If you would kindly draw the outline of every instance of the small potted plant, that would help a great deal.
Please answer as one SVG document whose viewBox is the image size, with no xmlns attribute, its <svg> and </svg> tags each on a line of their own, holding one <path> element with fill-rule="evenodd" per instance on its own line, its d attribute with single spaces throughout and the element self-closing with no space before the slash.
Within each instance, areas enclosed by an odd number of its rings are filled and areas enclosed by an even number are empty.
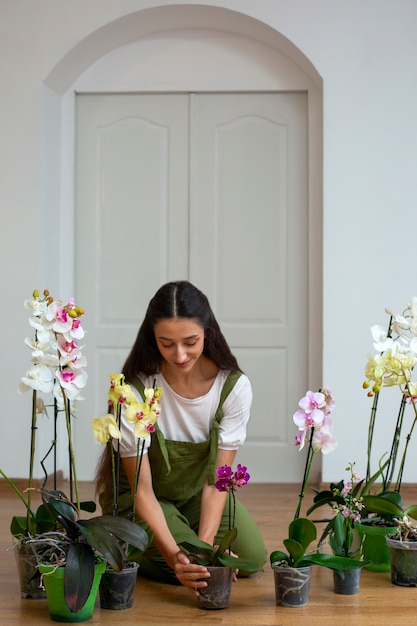
<svg viewBox="0 0 417 626">
<path fill-rule="evenodd" d="M 364 505 L 368 512 L 392 524 L 394 532 L 385 537 L 386 547 L 388 554 L 392 583 L 400 586 L 417 587 L 417 524 L 409 519 L 417 520 L 417 504 L 404 508 L 400 494 L 390 491 L 376 495 L 369 495 L 364 498 Z"/>
<path fill-rule="evenodd" d="M 214 485 L 219 491 L 228 491 L 228 509 L 229 513 L 228 532 L 223 536 L 218 545 L 214 546 L 200 540 L 196 537 L 191 540 L 189 535 L 176 535 L 178 546 L 187 553 L 191 562 L 203 565 L 207 568 L 211 575 L 209 579 L 205 579 L 207 583 L 207 587 L 199 589 L 198 603 L 201 609 L 219 609 L 228 607 L 230 602 L 231 588 L 234 570 L 260 571 L 259 567 L 253 560 L 240 558 L 232 553 L 231 547 L 239 532 L 235 526 L 235 494 L 236 488 L 245 486 L 250 478 L 246 467 L 238 464 L 235 472 L 228 464 L 221 467 L 216 470 L 217 479 Z"/>
<path fill-rule="evenodd" d="M 29 323 L 34 332 L 34 338 L 25 338 L 25 343 L 31 351 L 31 365 L 22 378 L 18 388 L 19 393 L 32 392 L 31 408 L 29 470 L 27 490 L 23 493 L 1 468 L 0 473 L 13 489 L 25 507 L 25 515 L 12 517 L 10 526 L 18 565 L 22 598 L 45 598 L 44 592 L 39 588 L 39 580 L 32 540 L 55 526 L 53 521 L 42 504 L 35 512 L 32 505 L 33 495 L 36 490 L 34 474 L 35 455 L 39 416 L 47 414 L 48 407 L 53 407 L 53 423 L 54 433 L 52 443 L 41 460 L 41 466 L 45 475 L 43 482 L 44 487 L 48 479 L 46 464 L 47 457 L 53 451 L 54 459 L 52 478 L 54 489 L 57 483 L 56 466 L 56 457 L 58 422 L 61 415 L 65 417 L 65 428 L 68 439 L 70 485 L 71 497 L 75 486 L 75 497 L 79 506 L 91 510 L 95 503 L 87 503 L 83 505 L 79 502 L 76 470 L 72 440 L 71 419 L 75 409 L 75 403 L 86 384 L 87 376 L 85 371 L 86 361 L 78 342 L 85 336 L 81 321 L 84 311 L 71 298 L 65 303 L 52 297 L 47 289 L 42 293 L 35 289 L 30 299 L 24 301 L 24 306 L 30 313 Z"/>
<path fill-rule="evenodd" d="M 330 390 L 326 389 L 317 392 L 308 391 L 304 397 L 299 401 L 299 409 L 293 414 L 293 421 L 298 427 L 298 434 L 295 442 L 300 450 L 308 443 L 306 462 L 298 505 L 293 519 L 289 525 L 288 536 L 283 542 L 287 552 L 280 550 L 273 551 L 270 555 L 270 562 L 273 570 L 277 605 L 289 607 L 297 607 L 308 604 L 311 572 L 312 565 L 319 565 L 335 570 L 347 570 L 354 569 L 364 566 L 361 561 L 331 554 L 319 553 L 317 548 L 311 548 L 312 544 L 317 538 L 316 524 L 309 517 L 300 517 L 301 508 L 307 487 L 312 464 L 315 453 L 320 451 L 324 454 L 332 452 L 337 446 L 337 442 L 333 436 L 332 431 L 333 426 L 331 416 L 335 403 Z"/>
<path fill-rule="evenodd" d="M 336 484 L 331 484 L 330 489 L 318 492 L 314 499 L 314 504 L 307 510 L 307 516 L 318 508 L 328 504 L 334 512 L 334 517 L 318 521 L 328 522 L 319 540 L 319 548 L 328 540 L 332 553 L 337 556 L 361 561 L 364 567 L 370 562 L 363 560 L 362 547 L 363 540 L 359 542 L 356 541 L 355 524 L 359 522 L 364 508 L 362 490 L 363 482 L 354 470 L 354 463 L 349 463 L 346 469 L 349 473 L 349 480 L 343 480 Z M 361 568 L 357 567 L 350 570 L 334 570 L 334 589 L 336 593 L 348 595 L 356 594 L 359 590 Z"/>
<path fill-rule="evenodd" d="M 381 487 L 375 495 L 391 493 L 390 498 L 402 507 L 401 486 L 408 452 L 414 429 L 417 422 L 417 383 L 412 381 L 413 370 L 417 362 L 417 297 L 412 297 L 401 314 L 397 314 L 389 308 L 385 310 L 389 316 L 388 329 L 379 324 L 371 326 L 371 331 L 375 353 L 369 355 L 365 370 L 365 380 L 363 385 L 372 401 L 368 430 L 367 463 L 366 480 L 371 475 L 372 455 L 374 451 L 374 434 L 377 423 L 377 416 L 383 388 L 389 393 L 388 388 L 398 388 L 400 392 L 399 408 L 393 423 L 392 442 L 384 468 Z M 396 524 L 392 517 L 372 514 L 363 516 L 362 523 L 357 525 L 357 531 L 365 535 L 364 550 L 365 554 L 372 548 L 372 563 L 367 569 L 386 572 L 390 570 L 389 553 L 386 542 L 386 536 L 396 533 Z M 403 439 L 403 431 L 407 428 L 408 432 Z M 388 428 L 384 418 L 384 429 Z M 400 461 L 397 468 L 397 457 Z"/>
<path fill-rule="evenodd" d="M 148 544 L 148 535 L 142 527 L 127 519 L 104 515 L 80 520 L 80 511 L 60 490 L 48 490 L 41 488 L 43 504 L 56 522 L 56 530 L 50 533 L 46 533 L 34 540 L 33 545 L 38 554 L 39 568 L 47 594 L 51 618 L 58 621 L 84 621 L 91 618 L 100 580 L 107 563 L 118 572 L 123 567 L 125 555 L 121 547 L 121 541 L 143 551 Z"/>
<path fill-rule="evenodd" d="M 417 383 L 411 380 L 414 367 L 417 363 L 417 297 L 412 297 L 403 312 L 399 315 L 387 307 L 386 311 L 389 316 L 388 329 L 378 324 L 371 327 L 373 344 L 376 354 L 368 355 L 368 359 L 365 369 L 365 379 L 363 386 L 367 391 L 367 395 L 373 400 L 368 428 L 367 469 L 366 479 L 369 479 L 371 472 L 374 432 L 377 418 L 377 411 L 381 394 L 383 388 L 398 388 L 400 392 L 400 398 L 399 409 L 395 419 L 391 447 L 382 480 L 382 491 L 389 491 L 400 492 L 409 446 L 417 420 Z M 411 422 L 402 448 L 402 432 L 406 425 L 406 413 L 407 403 L 411 408 Z M 397 457 L 401 452 L 399 469 L 396 468 Z"/>
<path fill-rule="evenodd" d="M 126 384 L 123 374 L 112 374 L 110 376 L 110 386 L 108 394 L 109 413 L 99 418 L 93 419 L 92 425 L 95 438 L 101 443 L 109 447 L 111 460 L 113 491 L 113 516 L 118 517 L 119 513 L 120 443 L 122 438 L 121 429 L 121 411 L 123 406 L 127 419 L 135 424 L 134 433 L 137 438 L 137 447 L 133 502 L 136 500 L 136 491 L 138 483 L 145 440 L 149 437 L 154 430 L 154 426 L 160 411 L 160 401 L 162 390 L 156 387 L 144 389 L 144 402 L 138 401 L 130 386 Z M 128 543 L 121 546 L 124 552 L 123 567 L 118 571 L 111 567 L 106 568 L 100 583 L 100 608 L 116 610 L 131 608 L 133 604 L 138 564 L 136 560 L 143 550 L 133 549 Z M 129 516 L 131 520 L 135 520 L 134 504 Z M 148 537 L 147 546 L 151 539 L 149 531 Z"/>
</svg>

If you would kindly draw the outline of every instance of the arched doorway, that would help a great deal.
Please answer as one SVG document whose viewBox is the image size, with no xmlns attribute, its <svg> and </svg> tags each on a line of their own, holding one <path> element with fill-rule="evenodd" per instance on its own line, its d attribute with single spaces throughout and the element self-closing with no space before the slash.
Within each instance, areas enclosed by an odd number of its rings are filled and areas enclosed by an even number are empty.
<svg viewBox="0 0 417 626">
<path fill-rule="evenodd" d="M 78 279 L 74 255 L 76 195 L 73 182 L 75 164 L 74 124 L 77 93 L 150 93 L 159 95 L 172 93 L 225 93 L 266 94 L 288 92 L 305 95 L 306 135 L 306 227 L 306 261 L 302 271 L 306 286 L 303 328 L 293 329 L 293 333 L 299 332 L 305 350 L 300 363 L 294 364 L 278 400 L 274 401 L 275 385 L 265 376 L 261 377 L 266 387 L 254 392 L 267 398 L 270 413 L 266 414 L 261 404 L 253 408 L 265 420 L 249 434 L 245 461 L 261 468 L 252 472 L 259 481 L 299 480 L 298 458 L 293 453 L 290 464 L 281 453 L 293 440 L 291 414 L 306 385 L 317 386 L 320 380 L 321 362 L 321 81 L 311 64 L 288 40 L 265 24 L 239 13 L 213 7 L 191 6 L 171 6 L 145 10 L 122 18 L 93 33 L 70 52 L 55 68 L 46 81 L 45 97 L 48 113 L 46 130 L 51 129 L 51 116 L 62 121 L 61 134 L 49 133 L 46 153 L 50 159 L 49 175 L 54 168 L 63 184 L 45 206 L 45 212 L 56 216 L 56 206 L 60 207 L 60 229 L 65 242 L 57 251 L 61 266 L 48 284 L 58 283 L 60 290 L 73 293 Z M 94 396 L 87 409 L 80 405 L 80 412 L 92 417 L 101 412 L 100 398 L 105 394 L 102 377 L 94 366 L 98 359 L 96 354 L 89 366 L 90 380 L 86 394 Z M 252 368 L 264 363 L 265 353 L 255 351 L 269 347 L 256 338 L 249 347 L 243 342 L 235 343 L 242 354 L 252 349 Z M 76 425 L 76 446 L 88 450 L 92 445 L 90 419 Z M 83 453 L 86 462 L 79 470 L 80 478 L 91 479 L 95 458 Z M 279 346 L 278 366 L 287 371 L 287 358 L 291 348 Z M 285 335 L 286 327 L 278 316 L 270 320 L 264 310 L 261 317 L 267 326 L 282 326 L 281 331 Z M 97 304 L 93 303 L 89 311 L 96 315 Z M 260 279 L 259 293 L 267 288 Z M 45 275 L 51 274 L 45 261 Z M 245 326 L 246 335 L 251 323 Z"/>
</svg>

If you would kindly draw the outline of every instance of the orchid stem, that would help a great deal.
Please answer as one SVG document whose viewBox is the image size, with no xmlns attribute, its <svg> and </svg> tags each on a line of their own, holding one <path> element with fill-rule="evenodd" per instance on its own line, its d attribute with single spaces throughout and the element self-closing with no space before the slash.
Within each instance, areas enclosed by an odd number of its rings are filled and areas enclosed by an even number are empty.
<svg viewBox="0 0 417 626">
<path fill-rule="evenodd" d="M 62 393 L 64 402 L 66 421 L 67 434 L 68 438 L 69 461 L 70 471 L 71 502 L 72 500 L 72 478 L 74 483 L 76 503 L 78 510 L 80 507 L 80 501 L 79 496 L 77 474 L 76 470 L 74 453 L 73 446 L 71 426 L 70 413 L 70 403 L 67 399 L 66 394 L 64 389 L 62 389 Z"/>
<path fill-rule="evenodd" d="M 413 421 L 409 432 L 406 438 L 406 441 L 401 461 L 397 479 L 396 487 L 396 491 L 400 491 L 404 469 L 407 452 L 409 443 L 411 439 L 412 434 L 417 421 L 417 407 L 414 399 L 411 393 L 408 382 L 406 382 L 406 389 L 410 398 L 413 408 L 415 417 Z M 405 397 L 403 396 L 404 404 L 405 402 Z"/>
<path fill-rule="evenodd" d="M 32 412 L 31 435 L 30 464 L 29 471 L 29 485 L 27 503 L 27 530 L 30 531 L 31 512 L 31 508 L 33 480 L 34 459 L 35 453 L 36 432 L 37 428 L 37 391 L 33 389 L 32 398 Z"/>
<path fill-rule="evenodd" d="M 373 438 L 376 416 L 379 397 L 379 392 L 376 392 L 374 396 L 371 411 L 368 433 L 367 461 L 366 481 L 368 481 L 371 475 L 371 454 Z"/>
<path fill-rule="evenodd" d="M 310 435 L 309 445 L 306 462 L 302 484 L 302 487 L 297 508 L 295 513 L 294 518 L 295 519 L 299 518 L 303 499 L 305 495 L 305 492 L 309 477 L 314 456 L 314 451 L 312 447 L 312 443 L 314 430 L 314 426 L 311 430 Z"/>
<path fill-rule="evenodd" d="M 394 433 L 389 460 L 386 472 L 385 478 L 383 481 L 383 490 L 385 491 L 389 489 L 393 478 L 400 441 L 403 422 L 405 409 L 406 405 L 406 400 L 403 394 L 401 401 L 396 423 Z"/>
<path fill-rule="evenodd" d="M 371 410 L 370 420 L 368 430 L 367 462 L 366 481 L 370 479 L 372 473 L 371 470 L 371 454 L 373 438 L 376 416 L 379 397 L 379 392 L 376 392 L 374 396 L 373 402 Z M 387 337 L 392 337 L 392 328 L 393 318 L 394 317 L 390 316 L 387 332 Z"/>
<path fill-rule="evenodd" d="M 135 521 L 136 509 L 136 499 L 138 487 L 140 473 L 144 448 L 145 440 L 144 440 L 138 439 L 137 446 L 136 464 L 135 471 L 134 491 L 133 496 L 133 506 L 132 517 Z"/>
</svg>

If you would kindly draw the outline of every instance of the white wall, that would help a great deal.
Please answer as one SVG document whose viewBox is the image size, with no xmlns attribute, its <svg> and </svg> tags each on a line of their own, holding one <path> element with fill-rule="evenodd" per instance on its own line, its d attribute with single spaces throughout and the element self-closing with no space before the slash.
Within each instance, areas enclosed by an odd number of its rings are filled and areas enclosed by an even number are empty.
<svg viewBox="0 0 417 626">
<path fill-rule="evenodd" d="M 372 351 L 369 328 L 373 323 L 386 323 L 385 306 L 401 309 L 411 295 L 417 295 L 414 264 L 417 186 L 417 119 L 415 112 L 417 97 L 417 3 L 413 0 L 338 0 L 220 0 L 203 2 L 235 10 L 269 24 L 296 45 L 322 75 L 324 88 L 324 308 L 323 384 L 332 387 L 336 398 L 335 433 L 341 444 L 338 453 L 323 459 L 323 480 L 339 479 L 347 462 L 355 459 L 361 472 L 365 466 L 366 434 L 371 404 L 361 386 L 367 353 Z M 59 181 L 51 174 L 48 187 L 42 188 L 42 169 L 52 164 L 41 160 L 45 150 L 41 119 L 47 114 L 41 86 L 58 62 L 92 32 L 123 15 L 149 7 L 176 4 L 167 0 L 67 0 L 0 0 L 0 81 L 1 89 L 0 144 L 2 240 L 1 250 L 3 323 L 0 327 L 3 362 L 0 384 L 3 409 L 0 448 L 0 467 L 13 477 L 27 476 L 30 402 L 29 396 L 17 396 L 16 386 L 28 365 L 28 351 L 22 340 L 30 332 L 22 301 L 36 288 L 48 287 L 56 297 L 67 297 L 71 279 L 64 285 L 59 265 L 44 217 L 48 198 L 59 200 Z M 66 230 L 51 206 L 46 218 L 62 236 Z M 417 455 L 411 454 L 407 480 L 417 480 Z M 182 0 L 183 5 L 194 4 L 189 0 Z M 393 411 L 387 416 L 392 424 Z"/>
</svg>

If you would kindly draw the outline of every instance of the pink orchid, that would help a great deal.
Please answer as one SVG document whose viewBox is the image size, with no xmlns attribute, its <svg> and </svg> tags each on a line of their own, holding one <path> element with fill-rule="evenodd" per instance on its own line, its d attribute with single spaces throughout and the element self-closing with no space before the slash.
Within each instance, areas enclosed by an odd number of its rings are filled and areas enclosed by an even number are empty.
<svg viewBox="0 0 417 626">
<path fill-rule="evenodd" d="M 331 430 L 326 427 L 324 427 L 315 431 L 313 437 L 312 443 L 313 449 L 316 452 L 320 450 L 323 454 L 328 454 L 332 452 L 337 448 L 338 444 L 337 440 L 333 436 Z"/>
</svg>

